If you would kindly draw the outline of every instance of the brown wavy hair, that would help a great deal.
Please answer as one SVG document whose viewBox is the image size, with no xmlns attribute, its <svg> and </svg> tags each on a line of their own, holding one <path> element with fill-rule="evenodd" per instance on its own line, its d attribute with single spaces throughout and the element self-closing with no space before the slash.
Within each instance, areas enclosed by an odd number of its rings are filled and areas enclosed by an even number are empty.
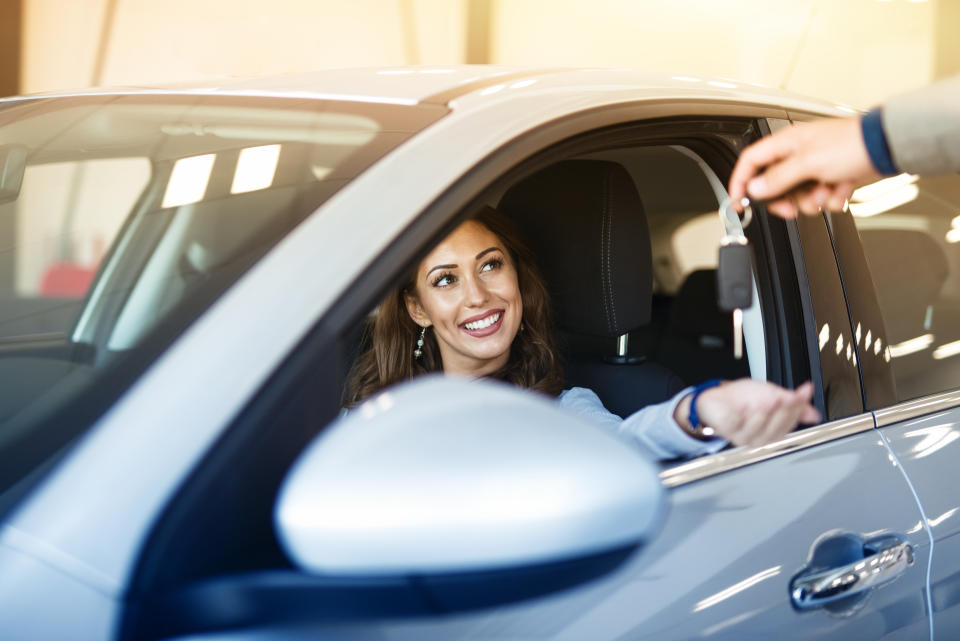
<svg viewBox="0 0 960 641">
<path fill-rule="evenodd" d="M 522 324 L 513 341 L 508 362 L 490 377 L 503 380 L 525 388 L 556 396 L 562 390 L 563 376 L 554 341 L 551 309 L 548 291 L 537 267 L 534 255 L 511 220 L 492 207 L 486 207 L 471 218 L 483 225 L 500 239 L 515 266 L 522 300 Z M 404 284 L 390 293 L 377 307 L 365 330 L 364 344 L 368 346 L 355 361 L 348 375 L 344 403 L 348 407 L 354 406 L 387 386 L 427 373 L 443 371 L 440 351 L 432 330 L 426 331 L 421 359 L 414 358 L 413 351 L 421 329 L 409 316 L 404 299 L 405 294 L 415 295 L 415 269 Z"/>
</svg>

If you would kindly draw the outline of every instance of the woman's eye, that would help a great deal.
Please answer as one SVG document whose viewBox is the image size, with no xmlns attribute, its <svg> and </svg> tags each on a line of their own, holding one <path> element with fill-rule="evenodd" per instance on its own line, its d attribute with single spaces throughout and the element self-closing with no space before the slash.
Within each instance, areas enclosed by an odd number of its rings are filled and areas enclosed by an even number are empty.
<svg viewBox="0 0 960 641">
<path fill-rule="evenodd" d="M 449 285 L 456 281 L 454 275 L 447 273 L 443 273 L 437 276 L 433 282 L 433 286 L 438 287 L 444 287 Z"/>
<path fill-rule="evenodd" d="M 497 259 L 493 259 L 483 264 L 481 268 L 481 272 L 491 271 L 498 269 L 503 266 L 503 261 L 498 258 Z"/>
</svg>

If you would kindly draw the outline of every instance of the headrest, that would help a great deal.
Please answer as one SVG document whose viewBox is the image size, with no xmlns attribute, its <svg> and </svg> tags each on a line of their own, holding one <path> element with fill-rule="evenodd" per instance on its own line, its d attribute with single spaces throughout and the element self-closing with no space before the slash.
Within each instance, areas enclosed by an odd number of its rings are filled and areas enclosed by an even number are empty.
<svg viewBox="0 0 960 641">
<path fill-rule="evenodd" d="M 931 235 L 923 231 L 902 229 L 878 229 L 860 228 L 859 233 L 872 276 L 877 285 L 878 296 L 884 316 L 888 340 L 895 342 L 916 336 L 921 329 L 927 306 L 935 304 L 950 272 L 944 250 Z"/>
<path fill-rule="evenodd" d="M 499 209 L 517 223 L 537 257 L 552 296 L 559 326 L 569 331 L 600 336 L 618 336 L 650 322 L 652 295 L 652 262 L 648 226 L 640 198 L 628 172 L 618 163 L 595 160 L 566 160 L 540 171 L 512 186 L 499 202 Z"/>
<path fill-rule="evenodd" d="M 717 271 L 713 269 L 697 269 L 688 274 L 678 292 L 671 308 L 670 327 L 676 334 L 694 337 L 712 336 L 722 340 L 726 344 L 732 343 L 732 328 L 731 313 L 720 310 L 717 304 Z"/>
</svg>

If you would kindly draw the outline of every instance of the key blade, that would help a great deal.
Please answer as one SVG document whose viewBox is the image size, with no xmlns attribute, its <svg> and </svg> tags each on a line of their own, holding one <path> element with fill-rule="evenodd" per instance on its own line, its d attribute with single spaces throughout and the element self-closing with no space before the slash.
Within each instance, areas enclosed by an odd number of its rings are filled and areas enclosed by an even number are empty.
<svg viewBox="0 0 960 641">
<path fill-rule="evenodd" d="M 743 351 L 743 314 L 742 309 L 735 309 L 733 312 L 733 339 L 734 343 L 733 347 L 735 359 L 739 360 L 742 359 Z"/>
</svg>

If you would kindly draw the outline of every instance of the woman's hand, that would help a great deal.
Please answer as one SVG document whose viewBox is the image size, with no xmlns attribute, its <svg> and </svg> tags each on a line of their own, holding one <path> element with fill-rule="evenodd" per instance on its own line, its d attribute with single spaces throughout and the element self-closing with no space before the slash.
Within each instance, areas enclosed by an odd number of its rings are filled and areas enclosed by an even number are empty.
<svg viewBox="0 0 960 641">
<path fill-rule="evenodd" d="M 818 423 L 821 419 L 818 410 L 811 405 L 813 385 L 808 381 L 794 390 L 789 390 L 770 383 L 743 378 L 704 390 L 697 399 L 697 413 L 703 424 L 712 427 L 718 436 L 735 445 L 760 446 L 777 440 L 793 430 L 800 423 Z M 691 397 L 687 396 L 678 405 L 674 414 L 680 425 L 686 429 L 692 428 L 687 422 Z"/>
</svg>

